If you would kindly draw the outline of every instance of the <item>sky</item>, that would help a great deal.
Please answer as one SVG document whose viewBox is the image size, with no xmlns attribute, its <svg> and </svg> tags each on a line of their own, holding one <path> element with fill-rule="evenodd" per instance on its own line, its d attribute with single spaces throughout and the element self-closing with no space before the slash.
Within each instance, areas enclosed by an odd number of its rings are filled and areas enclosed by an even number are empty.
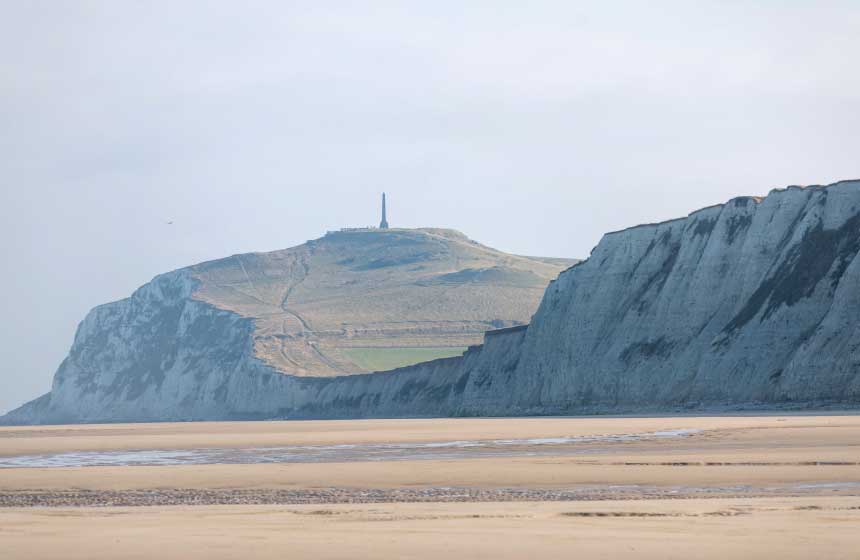
<svg viewBox="0 0 860 560">
<path fill-rule="evenodd" d="M 685 215 L 701 207 L 794 184 L 824 184 L 860 176 L 860 3 L 855 1 L 583 2 L 432 1 L 77 1 L 5 0 L 0 5 L 0 301 L 5 319 L 0 324 L 0 413 L 48 391 L 53 374 L 70 347 L 77 324 L 93 306 L 125 297 L 158 273 L 233 254 L 291 247 L 336 228 L 377 223 L 380 192 L 387 192 L 392 227 L 452 227 L 491 247 L 519 254 L 585 258 L 604 232 Z"/>
</svg>

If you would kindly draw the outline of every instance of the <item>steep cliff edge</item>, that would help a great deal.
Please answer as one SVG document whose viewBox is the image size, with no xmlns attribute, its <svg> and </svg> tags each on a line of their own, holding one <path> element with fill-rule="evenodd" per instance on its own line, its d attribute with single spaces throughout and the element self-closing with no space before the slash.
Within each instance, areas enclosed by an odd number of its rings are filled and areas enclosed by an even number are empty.
<svg viewBox="0 0 860 560">
<path fill-rule="evenodd" d="M 773 191 L 766 198 L 740 198 L 690 214 L 687 218 L 606 234 L 587 260 L 562 273 L 548 289 L 524 340 L 518 367 L 503 383 L 511 396 L 478 407 L 482 413 L 543 413 L 650 410 L 675 406 L 860 404 L 860 181 L 847 181 L 828 186 L 796 187 Z"/>
<path fill-rule="evenodd" d="M 566 269 L 548 287 L 530 325 L 493 331 L 461 357 L 441 359 L 385 372 L 333 377 L 284 375 L 255 355 L 251 319 L 190 297 L 199 279 L 185 270 L 160 277 L 125 301 L 95 309 L 80 328 L 73 351 L 57 373 L 52 392 L 5 417 L 8 423 L 114 420 L 554 414 L 661 411 L 682 408 L 858 406 L 860 397 L 860 180 L 828 185 L 774 190 L 765 198 L 742 197 L 668 222 L 639 226 L 605 235 L 587 260 Z M 442 283 L 475 276 L 472 270 L 445 276 Z"/>
<path fill-rule="evenodd" d="M 186 269 L 158 276 L 126 299 L 94 308 L 79 326 L 72 349 L 55 374 L 50 393 L 8 414 L 4 419 L 7 423 L 49 423 L 154 420 L 177 420 L 231 417 L 246 409 L 238 396 L 248 388 L 263 387 L 277 381 L 279 374 L 253 357 L 253 321 L 191 298 L 197 282 Z"/>
<path fill-rule="evenodd" d="M 742 197 L 665 223 L 644 225 L 605 235 L 587 260 L 568 269 L 550 284 L 530 326 L 487 333 L 485 345 L 449 362 L 418 365 L 376 376 L 374 385 L 365 376 L 338 381 L 336 386 L 362 396 L 356 401 L 316 399 L 291 413 L 321 416 L 582 414 L 587 413 L 668 411 L 677 409 L 798 408 L 860 406 L 860 180 L 829 185 L 774 190 L 765 198 Z M 407 387 L 422 388 L 412 395 Z"/>
<path fill-rule="evenodd" d="M 54 377 L 51 392 L 0 419 L 4 423 L 37 423 L 255 418 L 289 414 L 330 385 L 313 380 L 367 371 L 353 357 L 395 356 L 401 362 L 413 356 L 457 354 L 481 340 L 486 329 L 529 321 L 549 281 L 574 260 L 513 256 L 479 244 L 452 230 L 413 229 L 336 231 L 297 247 L 275 252 L 238 255 L 160 275 L 125 299 L 94 308 L 79 326 L 73 346 Z"/>
</svg>

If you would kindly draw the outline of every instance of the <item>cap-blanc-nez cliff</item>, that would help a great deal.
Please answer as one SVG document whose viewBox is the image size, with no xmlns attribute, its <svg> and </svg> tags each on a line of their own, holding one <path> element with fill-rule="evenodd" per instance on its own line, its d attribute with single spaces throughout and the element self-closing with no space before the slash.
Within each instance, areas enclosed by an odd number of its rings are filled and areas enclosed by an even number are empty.
<svg viewBox="0 0 860 560">
<path fill-rule="evenodd" d="M 793 187 L 772 191 L 767 197 L 740 197 L 665 223 L 643 225 L 605 235 L 588 259 L 564 271 L 550 284 L 530 325 L 488 332 L 483 346 L 472 348 L 462 357 L 445 359 L 379 374 L 352 377 L 325 386 L 289 413 L 297 416 L 504 415 L 662 412 L 683 409 L 717 410 L 738 409 L 852 407 L 860 403 L 860 181 L 846 181 L 827 186 Z"/>
<path fill-rule="evenodd" d="M 444 356 L 460 355 L 468 346 L 480 343 L 486 330 L 526 323 L 537 307 L 548 282 L 575 260 L 515 256 L 486 247 L 455 231 L 440 229 L 393 229 L 383 228 L 344 229 L 284 251 L 238 255 L 160 275 L 126 299 L 97 307 L 81 322 L 71 349 L 55 375 L 51 392 L 5 417 L 8 422 L 64 422 L 256 418 L 281 414 L 293 398 L 301 399 L 303 380 L 339 376 L 390 368 Z"/>
<path fill-rule="evenodd" d="M 530 325 L 493 330 L 461 356 L 442 358 L 385 372 L 335 377 L 303 377 L 279 372 L 256 354 L 252 322 L 236 311 L 218 308 L 194 294 L 200 280 L 189 273 L 162 276 L 125 301 L 122 318 L 98 307 L 82 325 L 71 354 L 58 373 L 51 393 L 6 416 L 6 422 L 32 422 L 135 418 L 320 417 L 557 414 L 666 411 L 680 408 L 699 409 L 853 407 L 860 403 L 860 181 L 845 181 L 827 186 L 793 187 L 773 191 L 765 197 L 741 197 L 665 223 L 643 225 L 605 235 L 588 259 L 565 270 L 548 287 Z M 66 364 L 90 364 L 94 353 L 110 358 L 97 363 L 124 363 L 134 351 L 127 341 L 134 341 L 134 348 L 178 347 L 175 353 L 144 352 L 135 376 L 128 377 L 123 370 L 72 368 Z M 194 367 L 201 355 L 209 361 L 207 367 Z M 173 325 L 161 333 L 154 325 Z"/>
</svg>

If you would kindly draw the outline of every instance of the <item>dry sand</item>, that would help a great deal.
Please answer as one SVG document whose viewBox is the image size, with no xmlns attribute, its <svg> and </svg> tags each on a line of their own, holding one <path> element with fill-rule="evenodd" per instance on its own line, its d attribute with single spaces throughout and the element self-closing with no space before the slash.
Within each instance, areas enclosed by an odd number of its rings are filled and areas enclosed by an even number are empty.
<svg viewBox="0 0 860 560">
<path fill-rule="evenodd" d="M 560 455 L 328 463 L 0 469 L 0 504 L 82 505 L 115 503 L 156 504 L 146 507 L 0 507 L 0 558 L 332 558 L 547 557 L 575 555 L 588 558 L 860 557 L 860 416 L 471 419 L 165 424 L 0 428 L 0 456 L 80 450 L 167 449 L 361 443 L 393 443 L 625 434 L 681 429 L 704 430 L 686 438 L 569 445 Z M 381 502 L 295 505 L 300 501 Z"/>
<path fill-rule="evenodd" d="M 259 559 L 312 558 L 316 559 L 405 558 L 426 559 L 482 558 L 505 559 L 538 558 L 600 558 L 681 559 L 702 558 L 857 559 L 860 500 L 848 498 L 743 500 L 731 499 L 622 502 L 338 505 L 334 506 L 222 506 L 192 507 L 0 510 L 0 541 L 4 558 L 127 559 Z"/>
</svg>

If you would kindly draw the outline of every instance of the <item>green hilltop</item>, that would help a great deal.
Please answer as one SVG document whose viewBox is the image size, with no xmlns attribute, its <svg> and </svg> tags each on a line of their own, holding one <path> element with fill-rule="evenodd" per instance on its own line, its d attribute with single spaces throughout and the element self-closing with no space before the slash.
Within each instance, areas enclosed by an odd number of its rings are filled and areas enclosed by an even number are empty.
<svg viewBox="0 0 860 560">
<path fill-rule="evenodd" d="M 256 356 L 282 372 L 302 376 L 329 376 L 380 370 L 461 353 L 467 346 L 480 343 L 483 331 L 527 323 L 539 303 L 547 284 L 576 260 L 510 255 L 474 242 L 461 233 L 450 229 L 366 229 L 331 231 L 323 237 L 292 248 L 271 252 L 238 255 L 190 267 L 199 284 L 193 297 L 255 320 L 254 347 Z"/>
</svg>

